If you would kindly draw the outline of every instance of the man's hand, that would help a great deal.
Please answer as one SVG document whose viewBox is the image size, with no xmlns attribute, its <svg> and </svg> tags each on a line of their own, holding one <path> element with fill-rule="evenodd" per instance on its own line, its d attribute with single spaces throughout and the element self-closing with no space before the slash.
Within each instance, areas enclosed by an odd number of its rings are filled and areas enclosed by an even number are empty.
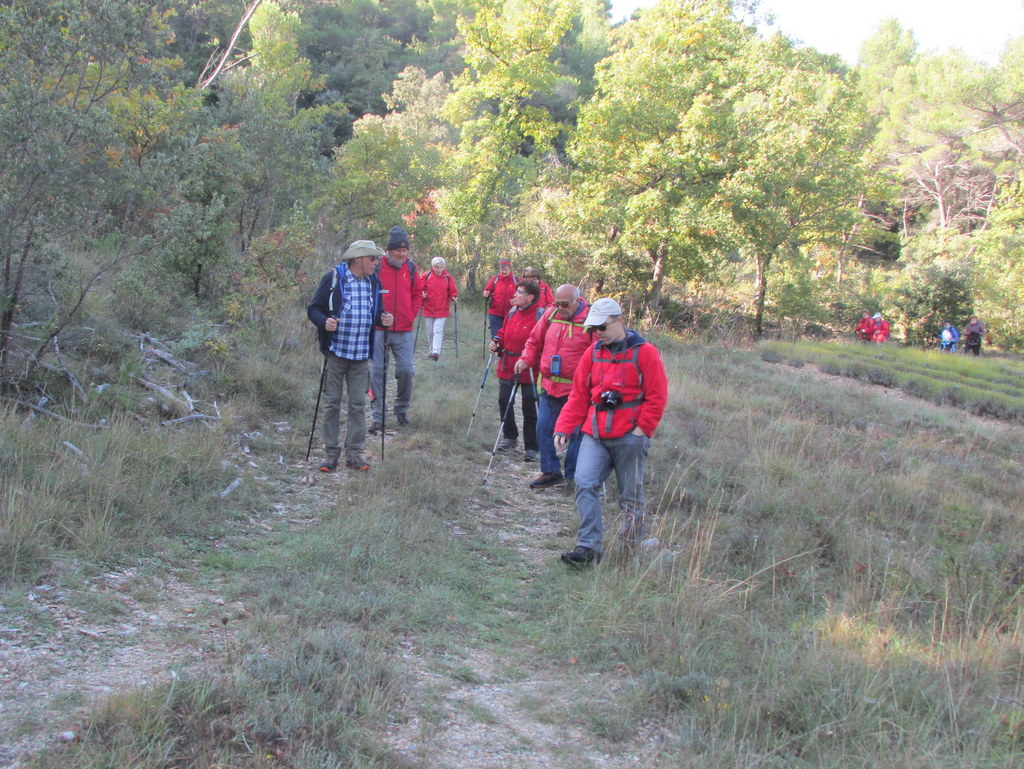
<svg viewBox="0 0 1024 769">
<path fill-rule="evenodd" d="M 557 452 L 562 452 L 566 450 L 569 440 L 569 436 L 563 433 L 556 432 L 553 436 L 555 448 Z"/>
<path fill-rule="evenodd" d="M 631 431 L 633 435 L 638 436 L 645 436 L 646 438 L 646 434 L 641 428 L 637 427 Z"/>
<path fill-rule="evenodd" d="M 492 340 L 489 345 L 488 348 L 490 352 L 495 353 L 499 352 L 500 348 L 499 344 L 496 340 Z"/>
<path fill-rule="evenodd" d="M 394 316 L 390 313 L 384 312 L 381 317 L 381 322 L 384 327 L 391 327 L 394 323 Z"/>
<path fill-rule="evenodd" d="M 325 322 L 325 330 L 332 333 L 337 330 L 338 324 L 338 318 L 329 317 Z"/>
<path fill-rule="evenodd" d="M 526 362 L 520 358 L 516 362 L 513 369 L 515 374 L 520 374 L 528 368 Z"/>
</svg>

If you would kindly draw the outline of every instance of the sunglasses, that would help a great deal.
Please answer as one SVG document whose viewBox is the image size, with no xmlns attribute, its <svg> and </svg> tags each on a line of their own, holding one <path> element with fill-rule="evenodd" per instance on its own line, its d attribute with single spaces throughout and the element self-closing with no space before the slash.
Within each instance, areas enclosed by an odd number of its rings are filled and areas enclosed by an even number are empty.
<svg viewBox="0 0 1024 769">
<path fill-rule="evenodd" d="M 553 302 L 554 307 L 564 308 L 568 308 L 572 303 L 571 301 L 557 301 Z"/>
<path fill-rule="evenodd" d="M 593 325 L 589 327 L 592 331 L 603 332 L 607 329 L 607 323 L 597 325 Z"/>
</svg>

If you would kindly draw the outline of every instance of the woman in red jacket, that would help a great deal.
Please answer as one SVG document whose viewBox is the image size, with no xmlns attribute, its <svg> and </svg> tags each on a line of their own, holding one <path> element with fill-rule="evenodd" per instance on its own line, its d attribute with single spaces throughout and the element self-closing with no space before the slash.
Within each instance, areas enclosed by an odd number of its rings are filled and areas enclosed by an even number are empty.
<svg viewBox="0 0 1024 769">
<path fill-rule="evenodd" d="M 496 372 L 499 382 L 499 413 L 503 420 L 503 438 L 497 447 L 499 451 L 508 451 L 516 446 L 519 434 L 514 414 L 508 407 L 516 380 L 519 384 L 521 407 L 523 419 L 524 461 L 536 461 L 538 452 L 537 419 L 536 369 L 528 368 L 516 375 L 514 366 L 521 356 L 534 325 L 543 314 L 543 308 L 539 303 L 539 287 L 533 283 L 520 283 L 512 299 L 513 309 L 508 313 L 502 326 L 490 344 L 490 350 L 499 354 Z"/>
<path fill-rule="evenodd" d="M 447 270 L 444 258 L 438 256 L 431 259 L 431 269 L 424 279 L 422 315 L 426 320 L 427 337 L 430 341 L 430 351 L 427 357 L 434 361 L 439 360 L 442 346 L 445 321 L 450 315 L 450 304 L 458 302 L 458 293 L 456 282 Z"/>
<path fill-rule="evenodd" d="M 503 258 L 498 261 L 498 274 L 491 277 L 484 289 L 483 295 L 487 301 L 487 319 L 489 323 L 489 329 L 492 339 L 498 332 L 510 308 L 510 304 L 520 280 L 512 271 L 511 259 Z"/>
</svg>

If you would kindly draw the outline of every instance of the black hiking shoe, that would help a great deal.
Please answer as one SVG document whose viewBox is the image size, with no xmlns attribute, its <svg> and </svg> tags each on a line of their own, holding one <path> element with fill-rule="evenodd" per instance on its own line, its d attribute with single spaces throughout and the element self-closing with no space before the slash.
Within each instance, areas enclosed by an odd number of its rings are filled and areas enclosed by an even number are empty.
<svg viewBox="0 0 1024 769">
<path fill-rule="evenodd" d="M 333 472 L 336 470 L 339 460 L 338 456 L 329 456 L 319 465 L 319 470 L 326 473 Z"/>
<path fill-rule="evenodd" d="M 531 449 L 526 449 L 524 452 L 524 461 L 528 462 L 532 462 L 537 460 L 538 456 L 537 450 Z"/>
<path fill-rule="evenodd" d="M 552 486 L 562 482 L 564 476 L 559 472 L 542 472 L 529 483 L 530 488 L 535 489 L 540 489 Z"/>
<path fill-rule="evenodd" d="M 499 442 L 497 447 L 497 451 L 504 452 L 512 449 L 516 447 L 517 442 L 517 438 L 511 438 L 505 437 Z"/>
<path fill-rule="evenodd" d="M 409 421 L 406 414 L 402 413 L 395 414 L 397 424 L 401 426 L 405 426 L 409 425 Z"/>
<path fill-rule="evenodd" d="M 588 566 L 601 561 L 601 553 L 587 547 L 578 544 L 572 551 L 562 553 L 560 557 L 562 562 L 570 565 L 576 567 Z"/>
<path fill-rule="evenodd" d="M 367 432 L 374 435 L 379 434 L 383 428 L 381 423 L 374 421 L 368 429 Z"/>
</svg>

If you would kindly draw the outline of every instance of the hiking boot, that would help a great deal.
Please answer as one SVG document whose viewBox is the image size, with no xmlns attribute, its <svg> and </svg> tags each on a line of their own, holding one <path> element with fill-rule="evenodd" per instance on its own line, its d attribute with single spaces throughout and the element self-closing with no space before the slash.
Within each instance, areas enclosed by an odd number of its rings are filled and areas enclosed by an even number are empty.
<svg viewBox="0 0 1024 769">
<path fill-rule="evenodd" d="M 509 438 L 507 437 L 502 439 L 499 443 L 497 447 L 497 451 L 504 452 L 514 448 L 517 444 L 517 438 Z"/>
<path fill-rule="evenodd" d="M 524 452 L 524 461 L 528 462 L 532 462 L 537 460 L 538 456 L 537 450 L 527 449 Z"/>
<path fill-rule="evenodd" d="M 395 417 L 398 425 L 403 426 L 409 426 L 409 421 L 405 413 L 396 413 Z"/>
<path fill-rule="evenodd" d="M 367 459 L 364 456 L 358 455 L 349 457 L 346 461 L 346 467 L 353 470 L 360 471 L 367 471 L 370 469 L 370 465 Z"/>
<path fill-rule="evenodd" d="M 428 356 L 430 360 L 434 361 L 438 361 L 439 359 L 439 354 L 433 353 L 432 353 Z"/>
<path fill-rule="evenodd" d="M 529 483 L 530 488 L 537 489 L 546 488 L 562 482 L 564 476 L 559 472 L 542 472 Z"/>
<path fill-rule="evenodd" d="M 333 472 L 336 470 L 339 460 L 338 456 L 329 456 L 319 465 L 319 470 L 326 473 Z"/>
<path fill-rule="evenodd" d="M 374 435 L 379 434 L 383 428 L 381 422 L 374 421 L 368 429 L 367 432 Z"/>
<path fill-rule="evenodd" d="M 566 552 L 561 554 L 560 558 L 562 562 L 577 567 L 587 566 L 601 561 L 601 553 L 587 547 L 578 544 L 572 551 Z"/>
</svg>

